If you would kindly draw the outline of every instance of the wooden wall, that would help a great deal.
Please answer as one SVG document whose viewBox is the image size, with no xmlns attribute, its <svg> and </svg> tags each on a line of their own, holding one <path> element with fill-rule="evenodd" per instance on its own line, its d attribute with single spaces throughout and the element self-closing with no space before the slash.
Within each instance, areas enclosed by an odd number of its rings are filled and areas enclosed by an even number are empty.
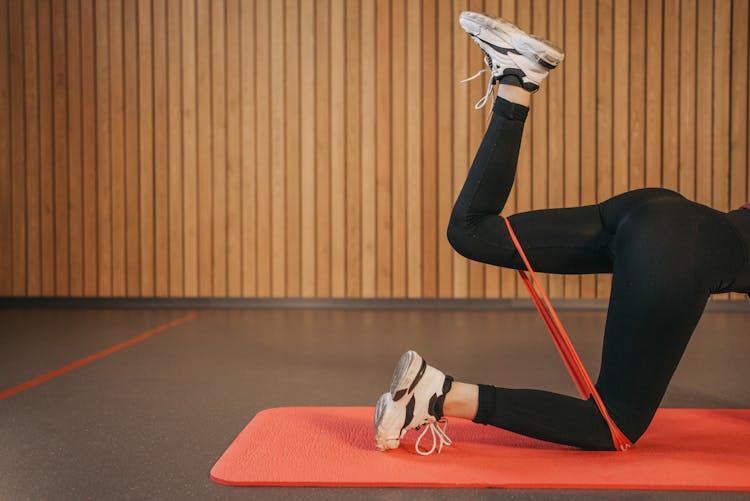
<svg viewBox="0 0 750 501">
<path fill-rule="evenodd" d="M 485 82 L 457 83 L 482 67 L 481 54 L 457 25 L 457 13 L 466 9 L 498 13 L 566 48 L 567 59 L 535 96 L 524 139 L 517 182 L 506 212 L 592 203 L 641 186 L 666 186 L 724 211 L 750 199 L 748 163 L 748 0 L 739 0 L 163 0 L 0 0 L 0 296 L 458 297 L 489 298 L 524 296 L 513 272 L 470 263 L 452 251 L 444 238 L 449 212 L 485 126 L 485 114 L 471 107 L 484 91 Z M 552 296 L 575 298 L 607 297 L 609 278 L 588 276 L 545 278 Z"/>
</svg>

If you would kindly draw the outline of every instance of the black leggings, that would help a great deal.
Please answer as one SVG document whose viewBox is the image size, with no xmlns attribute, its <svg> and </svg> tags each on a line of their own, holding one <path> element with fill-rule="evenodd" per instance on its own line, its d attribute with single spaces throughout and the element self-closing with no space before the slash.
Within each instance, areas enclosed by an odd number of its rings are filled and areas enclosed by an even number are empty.
<svg viewBox="0 0 750 501">
<path fill-rule="evenodd" d="M 672 191 L 661 189 L 642 189 L 622 194 L 597 205 L 571 208 L 531 211 L 510 216 L 510 221 L 535 271 L 563 274 L 613 273 L 612 288 L 604 336 L 601 369 L 596 386 L 612 418 L 631 441 L 635 442 L 648 427 L 711 293 L 743 290 L 750 285 L 735 282 L 748 274 L 743 238 L 726 214 L 693 202 Z M 495 104 L 493 117 L 453 210 L 447 236 L 454 249 L 468 259 L 509 268 L 524 269 L 500 214 L 512 187 L 527 108 L 498 98 Z M 507 389 L 479 384 L 479 409 L 474 422 L 493 425 L 540 439 L 595 450 L 614 450 L 609 429 L 592 399 L 585 400 L 543 391 Z"/>
</svg>

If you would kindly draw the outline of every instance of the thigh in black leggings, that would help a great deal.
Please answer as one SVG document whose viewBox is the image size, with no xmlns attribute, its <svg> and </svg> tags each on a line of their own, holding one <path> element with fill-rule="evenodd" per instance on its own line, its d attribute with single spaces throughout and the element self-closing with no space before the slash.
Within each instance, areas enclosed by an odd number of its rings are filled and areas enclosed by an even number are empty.
<svg viewBox="0 0 750 501">
<path fill-rule="evenodd" d="M 596 385 L 609 412 L 622 431 L 634 442 L 642 435 L 650 423 L 711 293 L 729 291 L 746 262 L 741 240 L 725 214 L 691 201 L 674 192 L 661 189 L 642 189 L 622 194 L 594 206 L 534 211 L 513 215 L 509 218 L 533 267 L 539 271 L 564 274 L 613 273 L 612 288 L 604 338 L 601 369 Z M 512 187 L 527 108 L 498 98 L 491 122 L 453 210 L 447 236 L 457 252 L 470 259 L 503 267 L 524 268 L 500 214 Z M 480 384 L 479 409 L 475 422 L 494 425 L 541 439 L 589 449 L 613 450 L 610 432 L 592 399 L 584 400 L 543 391 L 507 389 Z"/>
</svg>

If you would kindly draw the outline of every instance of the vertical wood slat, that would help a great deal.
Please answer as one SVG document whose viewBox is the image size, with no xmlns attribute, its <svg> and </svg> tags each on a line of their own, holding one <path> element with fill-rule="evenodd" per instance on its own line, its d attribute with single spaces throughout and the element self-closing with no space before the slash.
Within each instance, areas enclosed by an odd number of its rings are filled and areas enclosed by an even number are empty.
<svg viewBox="0 0 750 501">
<path fill-rule="evenodd" d="M 286 151 L 287 155 L 285 185 L 285 236 L 286 250 L 285 269 L 286 283 L 285 296 L 299 297 L 301 289 L 300 276 L 301 257 L 300 238 L 300 164 L 301 160 L 300 117 L 301 112 L 300 91 L 301 79 L 292 76 L 304 71 L 300 56 L 300 9 L 299 0 L 286 0 L 285 10 L 286 14 L 285 25 L 285 51 L 284 66 L 289 73 L 284 82 L 284 99 L 286 104 L 285 131 Z"/>
<path fill-rule="evenodd" d="M 597 91 L 596 82 L 596 67 L 593 63 L 596 59 L 596 38 L 597 4 L 592 0 L 581 0 L 581 71 L 580 75 L 581 137 L 581 165 L 580 169 L 581 189 L 581 195 L 580 204 L 589 205 L 597 202 L 594 179 L 596 179 L 596 143 L 597 139 L 596 106 Z M 581 277 L 581 298 L 595 298 L 596 292 L 596 280 L 594 276 L 586 275 Z"/>
<path fill-rule="evenodd" d="M 312 297 L 316 296 L 316 274 L 317 270 L 316 253 L 312 251 L 317 248 L 315 221 L 315 167 L 317 102 L 315 96 L 316 64 L 308 64 L 306 70 L 300 73 L 300 100 L 306 109 L 300 115 L 300 176 L 301 180 L 300 193 L 301 226 L 300 237 L 302 251 L 300 260 L 301 272 L 301 297 Z M 314 0 L 300 0 L 300 61 L 316 61 L 315 12 Z"/>
<path fill-rule="evenodd" d="M 678 190 L 679 174 L 679 167 L 678 163 L 679 149 L 679 88 L 673 88 L 672 92 L 665 93 L 661 96 L 663 101 L 662 158 L 662 186 L 668 189 Z M 664 41 L 663 50 L 665 54 L 671 54 L 672 56 L 663 58 L 663 77 L 668 79 L 679 75 L 680 55 L 680 41 L 679 37 L 680 23 L 680 0 L 664 0 Z"/>
<path fill-rule="evenodd" d="M 173 71 L 178 74 L 179 52 L 174 55 L 174 62 L 169 56 L 169 31 L 174 38 L 177 32 L 175 23 L 168 20 L 168 16 L 174 11 L 167 6 L 167 0 L 155 0 L 152 6 L 149 1 L 142 0 L 138 10 L 139 18 L 139 57 L 147 67 L 141 69 L 139 81 L 140 127 L 141 156 L 144 160 L 141 169 L 141 287 L 144 295 L 168 296 L 172 279 L 170 271 L 170 241 L 174 234 L 174 246 L 180 248 L 182 229 L 178 226 L 179 234 L 170 228 L 170 204 L 173 197 L 179 197 L 181 190 L 172 191 L 170 184 L 173 154 L 180 160 L 179 149 L 172 139 L 181 131 L 178 120 L 174 125 L 175 130 L 171 131 L 170 110 L 170 101 L 180 97 L 179 90 L 169 86 Z M 179 22 L 179 10 L 176 11 L 175 21 Z M 172 44 L 179 42 L 179 35 Z M 173 91 L 177 96 L 170 96 Z M 179 277 L 182 273 L 174 273 Z"/>
<path fill-rule="evenodd" d="M 123 5 L 123 17 L 124 41 L 123 45 L 124 83 L 124 101 L 125 105 L 124 118 L 125 127 L 124 146 L 124 168 L 125 190 L 124 197 L 125 227 L 126 273 L 126 296 L 141 296 L 140 229 L 139 156 L 138 117 L 138 75 L 139 75 L 137 30 L 138 26 L 137 3 L 133 1 L 125 1 Z"/>
<path fill-rule="evenodd" d="M 212 279 L 213 263 L 212 217 L 213 201 L 213 175 L 212 148 L 213 140 L 211 66 L 211 24 L 212 16 L 210 0 L 197 0 L 196 9 L 196 50 L 197 138 L 198 226 L 198 295 L 211 297 L 214 283 Z M 267 18 L 262 24 L 267 24 Z"/>
<path fill-rule="evenodd" d="M 55 295 L 55 284 L 56 280 L 55 269 L 55 243 L 54 172 L 53 145 L 54 141 L 53 122 L 53 98 L 52 49 L 51 6 L 49 0 L 40 0 L 37 4 L 39 93 L 39 126 L 40 140 L 39 151 L 40 173 L 41 249 L 42 295 L 50 296 Z"/>
<path fill-rule="evenodd" d="M 421 167 L 422 177 L 420 181 L 422 202 L 421 209 L 422 253 L 419 263 L 422 282 L 421 287 L 421 297 L 434 299 L 437 295 L 438 257 L 439 240 L 443 236 L 438 225 L 438 178 L 437 174 L 438 158 L 437 152 L 438 148 L 437 134 L 438 116 L 436 103 L 437 99 L 437 80 L 436 76 L 438 36 L 437 25 L 437 0 L 423 0 L 422 4 L 423 12 L 421 30 L 422 61 L 420 78 L 422 86 L 421 121 L 422 138 Z"/>
<path fill-rule="evenodd" d="M 453 128 L 452 120 L 453 100 L 453 57 L 452 46 L 454 23 L 453 11 L 450 3 L 437 0 L 437 32 L 441 34 L 438 38 L 437 51 L 447 57 L 438 57 L 436 70 L 437 88 L 437 160 L 437 174 L 438 234 L 443 236 L 448 225 L 453 198 L 452 161 L 453 157 L 451 136 Z M 438 266 L 437 293 L 440 298 L 453 297 L 453 251 L 442 238 L 438 246 Z"/>
<path fill-rule="evenodd" d="M 125 168 L 125 105 L 123 51 L 123 0 L 112 0 L 109 9 L 109 67 L 110 121 L 111 213 L 112 241 L 112 294 L 120 298 L 126 295 L 127 268 L 126 263 L 126 228 L 125 197 L 126 193 Z"/>
<path fill-rule="evenodd" d="M 662 51 L 663 27 L 662 11 L 663 7 L 662 0 L 648 0 L 647 5 L 646 19 L 648 24 L 646 30 L 646 46 L 648 50 L 646 59 L 645 78 L 645 182 L 648 187 L 660 186 L 662 182 L 662 129 L 662 98 L 665 93 L 662 87 L 662 72 L 663 68 Z"/>
<path fill-rule="evenodd" d="M 270 87 L 270 100 L 273 104 L 270 109 L 271 156 L 269 165 L 270 173 L 270 200 L 269 205 L 271 213 L 270 228 L 271 254 L 271 295 L 277 297 L 284 296 L 286 287 L 286 270 L 285 265 L 286 255 L 285 234 L 284 230 L 285 222 L 284 188 L 286 161 L 286 153 L 284 143 L 284 110 L 288 105 L 284 90 L 286 64 L 284 46 L 284 3 L 279 1 L 271 1 L 270 6 L 270 43 L 271 53 L 269 69 Z"/>
<path fill-rule="evenodd" d="M 406 285 L 406 199 L 405 183 L 406 163 L 406 152 L 408 145 L 406 139 L 406 12 L 406 1 L 393 0 L 391 4 L 390 26 L 391 38 L 390 64 L 391 108 L 390 134 L 391 138 L 390 165 L 391 181 L 390 185 L 391 235 L 391 287 L 390 296 L 395 297 L 404 297 Z"/>
<path fill-rule="evenodd" d="M 695 98 L 696 94 L 696 46 L 697 0 L 682 0 L 680 11 L 680 77 L 678 82 L 680 101 L 678 164 L 679 172 L 679 192 L 688 198 L 694 199 L 696 194 L 695 149 L 696 131 L 697 127 Z"/>
<path fill-rule="evenodd" d="M 332 0 L 330 7 L 331 16 L 330 23 L 330 81 L 329 85 L 330 101 L 330 198 L 331 280 L 331 297 L 346 297 L 346 174 L 345 170 L 346 158 L 346 138 L 345 134 L 346 106 L 345 94 L 347 83 L 346 79 L 345 38 L 345 0 Z"/>
<path fill-rule="evenodd" d="M 82 159 L 82 178 L 83 230 L 84 238 L 82 255 L 83 263 L 83 295 L 88 296 L 97 296 L 98 265 L 99 257 L 97 250 L 97 157 L 96 82 L 96 54 L 95 45 L 96 37 L 94 20 L 95 16 L 95 8 L 93 0 L 81 0 L 81 29 L 82 71 L 81 75 L 82 89 L 82 127 L 81 131 L 83 148 Z"/>
<path fill-rule="evenodd" d="M 363 131 L 361 127 L 363 70 L 360 57 L 363 43 L 361 27 L 362 13 L 360 0 L 346 2 L 344 43 L 346 71 L 346 122 L 345 131 L 346 157 L 345 161 L 346 181 L 345 191 L 346 231 L 346 297 L 362 297 L 362 265 L 363 261 L 362 234 L 362 207 L 363 203 L 362 184 L 362 155 Z M 295 189 L 299 194 L 299 186 L 297 182 Z M 365 75 L 365 79 L 369 79 L 369 75 Z M 299 207 L 298 201 L 294 208 Z"/>
<path fill-rule="evenodd" d="M 713 78 L 713 105 L 714 119 L 712 139 L 712 161 L 713 165 L 712 174 L 712 182 L 713 188 L 711 206 L 721 211 L 729 211 L 730 147 L 730 99 L 734 97 L 730 94 L 732 81 L 730 68 L 731 46 L 731 22 L 732 0 L 716 0 L 714 4 L 714 30 L 713 51 L 714 55 Z"/>
<path fill-rule="evenodd" d="M 646 58 L 646 0 L 633 0 L 631 4 L 630 29 L 630 67 L 634 69 L 629 75 L 628 81 L 630 89 L 629 100 L 630 119 L 629 142 L 629 189 L 637 189 L 645 186 L 646 161 L 645 156 L 645 122 L 646 118 L 645 99 L 645 71 L 635 71 L 636 67 L 641 69 Z"/>
<path fill-rule="evenodd" d="M 68 212 L 68 204 L 70 195 L 68 173 L 69 168 L 68 155 L 70 144 L 68 133 L 68 97 L 67 86 L 68 70 L 67 66 L 66 15 L 65 5 L 61 2 L 52 2 L 52 87 L 52 112 L 54 163 L 54 174 L 55 238 L 55 294 L 65 296 L 70 294 L 70 242 Z"/>
<path fill-rule="evenodd" d="M 374 69 L 377 58 L 376 38 L 377 26 L 376 2 L 363 0 L 361 6 L 361 24 L 362 40 L 361 53 L 362 103 L 361 125 L 362 143 L 361 155 L 362 171 L 361 179 L 362 215 L 361 220 L 362 242 L 362 296 L 371 298 L 377 295 L 377 263 L 376 252 L 378 243 L 376 238 L 377 222 L 376 204 L 377 200 L 377 156 L 376 135 L 377 129 L 375 124 L 377 100 L 377 77 Z M 303 243 L 303 248 L 307 248 Z"/>
<path fill-rule="evenodd" d="M 110 187 L 111 183 L 110 116 L 109 69 L 109 2 L 94 2 L 95 12 L 96 59 L 96 102 L 97 144 L 96 167 L 97 189 L 97 253 L 98 257 L 97 280 L 97 294 L 103 296 L 112 296 L 112 233 L 111 216 L 112 212 Z M 40 69 L 44 67 L 40 56 Z M 43 187 L 42 200 L 46 200 Z M 46 261 L 43 248 L 43 263 Z M 47 212 L 43 208 L 43 215 Z M 43 160 L 42 167 L 46 166 Z M 42 181 L 46 180 L 43 174 Z"/>
<path fill-rule="evenodd" d="M 13 295 L 12 270 L 13 266 L 11 254 L 8 250 L 12 241 L 12 228 L 11 195 L 12 189 L 9 181 L 11 177 L 11 139 L 10 70 L 0 77 L 0 181 L 0 234 L 0 241 L 4 252 L 0 252 L 0 295 Z M 6 33 L 10 30 L 9 7 L 10 0 L 0 0 L 0 28 Z M 0 68 L 10 68 L 9 42 L 7 37 L 0 37 Z"/>
<path fill-rule="evenodd" d="M 508 17 L 524 28 L 563 44 L 568 56 L 537 93 L 523 139 L 517 181 L 504 212 L 593 203 L 628 189 L 662 185 L 721 210 L 735 208 L 748 198 L 748 6 L 744 0 L 600 0 L 519 2 L 512 0 L 359 0 L 355 1 L 119 0 L 18 1 L 0 1 L 0 26 L 8 28 L 0 46 L 0 62 L 8 71 L 0 83 L 0 233 L 0 294 L 29 295 L 316 297 L 524 297 L 513 272 L 466 261 L 444 239 L 450 211 L 486 125 L 483 114 L 470 109 L 484 87 L 479 79 L 465 86 L 456 83 L 481 65 L 481 55 L 455 20 L 461 9 L 483 10 Z M 607 297 L 609 277 L 545 277 L 554 297 Z M 673 93 L 664 85 L 677 74 Z"/>
<path fill-rule="evenodd" d="M 227 296 L 239 298 L 242 294 L 242 235 L 241 230 L 242 214 L 241 207 L 242 195 L 241 172 L 241 99 L 240 95 L 241 79 L 241 9 L 241 2 L 237 0 L 228 0 L 226 4 L 226 63 L 227 67 L 226 104 L 227 148 L 227 171 L 226 176 L 227 190 L 226 203 L 227 235 Z"/>
<path fill-rule="evenodd" d="M 217 297 L 225 297 L 227 293 L 227 275 L 226 256 L 227 252 L 226 211 L 226 194 L 227 190 L 226 175 L 226 136 L 226 50 L 225 7 L 224 2 L 212 1 L 210 8 L 210 82 L 211 102 L 210 107 L 212 143 L 210 147 L 212 167 L 211 206 L 212 217 L 211 224 L 212 257 L 211 262 L 211 295 Z M 272 18 L 283 20 L 283 15 L 277 15 Z M 284 165 L 283 159 L 278 165 Z M 283 29 L 278 31 L 283 35 Z M 202 40 L 208 43 L 208 38 Z M 280 5 L 278 1 L 273 5 Z"/>
<path fill-rule="evenodd" d="M 241 227 L 242 265 L 241 270 L 242 284 L 241 295 L 251 297 L 256 296 L 256 238 L 255 234 L 256 224 L 256 180 L 255 176 L 256 162 L 255 131 L 255 38 L 252 30 L 241 29 L 240 41 L 241 91 L 241 182 Z M 252 25 L 255 9 L 255 2 L 241 2 L 240 9 L 241 26 L 246 27 Z M 304 90 L 304 75 L 300 75 L 301 85 Z M 301 19 L 305 19 L 303 12 L 300 12 Z M 305 121 L 302 116 L 299 121 Z"/>
<path fill-rule="evenodd" d="M 390 123 L 391 119 L 390 106 L 391 101 L 390 58 L 391 47 L 390 30 L 390 0 L 376 0 L 376 69 L 375 73 L 376 83 L 376 195 L 375 203 L 376 207 L 376 297 L 389 297 L 392 293 L 392 270 L 391 247 L 392 218 L 390 204 L 391 182 L 391 144 Z"/>
<path fill-rule="evenodd" d="M 12 261 L 11 290 L 13 295 L 24 295 L 26 291 L 26 208 L 25 149 L 25 121 L 24 104 L 25 100 L 23 30 L 23 3 L 18 0 L 11 0 L 8 13 L 9 64 L 10 130 L 10 177 L 5 182 L 10 185 L 11 239 L 6 251 L 10 253 Z M 60 253 L 61 257 L 65 255 L 64 246 Z M 56 195 L 62 191 L 57 188 Z M 54 136 L 58 140 L 58 133 Z"/>
<path fill-rule="evenodd" d="M 183 245 L 184 253 L 184 295 L 190 297 L 198 296 L 199 292 L 198 213 L 199 209 L 198 202 L 197 127 L 197 97 L 196 93 L 197 77 L 197 67 L 196 63 L 197 51 L 196 31 L 195 26 L 196 4 L 192 0 L 181 3 L 182 66 L 181 70 L 183 118 L 183 138 L 182 149 L 184 185 L 183 191 L 184 223 Z M 159 268 L 157 258 L 157 277 Z M 157 243 L 157 257 L 159 248 Z M 250 34 L 253 30 L 247 30 Z"/>
<path fill-rule="evenodd" d="M 345 0 L 332 0 L 330 8 L 331 15 L 330 24 L 330 104 L 331 108 L 330 119 L 330 212 L 331 254 L 331 297 L 346 297 L 346 174 L 345 170 L 346 158 L 346 107 L 345 92 L 348 84 L 346 80 L 345 37 Z"/>
<path fill-rule="evenodd" d="M 317 267 L 316 280 L 316 295 L 330 298 L 331 292 L 331 212 L 330 197 L 331 139 L 330 135 L 331 117 L 330 92 L 330 20 L 330 0 L 322 0 L 315 3 L 315 22 L 316 50 L 315 59 L 317 67 L 315 85 L 315 98 L 317 106 L 315 115 L 316 139 L 315 145 L 316 197 L 315 215 Z"/>
<path fill-rule="evenodd" d="M 581 110 L 581 86 L 580 82 L 581 60 L 581 1 L 577 0 L 565 1 L 565 10 L 564 45 L 566 52 L 566 58 L 562 67 L 564 78 L 563 124 L 564 160 L 564 205 L 568 207 L 580 205 L 581 131 L 581 124 L 584 116 Z M 577 276 L 565 276 L 565 298 L 578 298 L 580 294 L 581 279 Z"/>
<path fill-rule="evenodd" d="M 697 1 L 697 48 L 695 53 L 696 77 L 696 123 L 701 125 L 696 127 L 696 150 L 695 154 L 696 170 L 696 191 L 695 200 L 700 203 L 710 205 L 712 201 L 712 169 L 713 165 L 712 150 L 713 139 L 711 132 L 714 123 L 713 102 L 712 94 L 713 90 L 713 72 L 707 69 L 713 66 L 713 2 Z"/>
<path fill-rule="evenodd" d="M 614 18 L 621 21 L 614 24 L 613 43 L 613 64 L 616 74 L 628 75 L 628 78 L 613 78 L 613 113 L 612 180 L 613 194 L 617 195 L 628 190 L 629 182 L 629 167 L 630 137 L 628 127 L 631 116 L 629 116 L 630 96 L 629 81 L 639 76 L 631 74 L 631 58 L 641 57 L 642 55 L 635 52 L 631 54 L 630 21 L 630 0 L 615 0 L 613 12 Z M 643 45 L 638 43 L 642 38 L 637 38 L 633 44 L 635 51 Z M 642 116 L 633 116 L 640 123 Z"/>
<path fill-rule="evenodd" d="M 69 295 L 74 296 L 81 296 L 83 292 L 83 241 L 82 186 L 82 113 L 81 103 L 82 99 L 81 66 L 81 33 L 80 0 L 68 0 L 66 16 L 67 62 L 68 138 L 68 205 L 67 209 L 69 233 Z"/>
<path fill-rule="evenodd" d="M 613 38 L 612 21 L 613 11 L 611 2 L 602 2 L 598 4 L 597 21 L 597 29 L 598 33 L 597 46 L 597 145 L 596 194 L 597 201 L 602 201 L 612 196 L 613 110 L 613 69 L 612 65 L 613 57 Z M 611 275 L 597 275 L 597 297 L 608 297 L 611 285 Z"/>
<path fill-rule="evenodd" d="M 24 2 L 23 7 L 24 57 L 24 80 L 25 92 L 24 113 L 26 133 L 25 156 L 26 226 L 26 294 L 32 296 L 41 296 L 41 233 L 39 156 L 40 148 L 39 123 L 39 100 L 37 7 L 36 2 Z M 72 182 L 71 189 L 75 189 Z"/>
<path fill-rule="evenodd" d="M 418 298 L 423 296 L 422 269 L 422 248 L 423 244 L 422 233 L 422 158 L 421 135 L 422 125 L 421 114 L 423 105 L 422 98 L 422 69 L 423 64 L 421 47 L 422 33 L 422 2 L 418 0 L 407 1 L 406 23 L 406 45 L 407 49 L 406 60 L 407 71 L 405 73 L 407 82 L 406 131 L 406 140 L 407 144 L 405 185 L 406 189 L 405 213 L 406 229 L 406 284 L 405 296 L 412 298 Z"/>
<path fill-rule="evenodd" d="M 167 190 L 168 156 L 167 96 L 166 69 L 166 0 L 139 0 L 137 26 L 138 86 L 138 163 L 140 168 L 138 183 L 139 239 L 141 296 L 156 296 L 157 283 L 162 296 L 166 292 L 169 275 L 165 273 L 164 259 L 166 255 L 165 235 L 170 234 L 166 223 L 169 195 Z M 158 261 L 160 265 L 158 274 L 155 267 Z"/>
<path fill-rule="evenodd" d="M 155 256 L 156 282 L 158 295 L 183 296 L 185 289 L 185 241 L 186 227 L 184 217 L 185 207 L 184 144 L 184 118 L 181 112 L 183 98 L 181 81 L 182 63 L 182 55 L 181 18 L 183 3 L 178 0 L 170 0 L 158 8 L 160 20 L 157 27 L 155 14 L 154 33 L 166 33 L 166 41 L 159 35 L 158 61 L 163 64 L 160 74 L 159 107 L 159 121 L 166 126 L 166 138 L 164 131 L 158 132 L 162 142 L 167 142 L 160 147 L 162 159 L 166 152 L 167 165 L 155 164 L 151 176 L 159 181 L 161 191 L 157 192 L 155 213 L 158 227 L 155 231 L 156 237 L 153 241 Z M 157 51 L 154 46 L 154 60 L 155 64 Z M 167 19 L 161 18 L 163 12 Z"/>
</svg>

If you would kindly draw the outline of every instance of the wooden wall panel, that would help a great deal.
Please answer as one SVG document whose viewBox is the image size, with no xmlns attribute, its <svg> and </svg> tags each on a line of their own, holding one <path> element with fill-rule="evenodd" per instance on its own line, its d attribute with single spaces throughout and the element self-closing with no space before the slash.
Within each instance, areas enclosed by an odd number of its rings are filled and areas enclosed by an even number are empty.
<svg viewBox="0 0 750 501">
<path fill-rule="evenodd" d="M 517 178 L 504 213 L 594 203 L 632 188 L 664 186 L 725 212 L 750 198 L 748 103 L 748 0 L 283 0 L 0 0 L 0 292 L 0 296 L 281 297 L 413 297 L 526 298 L 513 272 L 466 261 L 449 247 L 445 234 L 453 204 L 486 127 L 488 109 L 477 111 L 471 107 L 484 92 L 486 80 L 458 83 L 482 67 L 482 55 L 457 24 L 462 9 L 481 10 L 513 19 L 520 27 L 556 41 L 566 49 L 566 60 L 535 96 L 522 143 Z M 607 297 L 610 276 L 543 276 L 552 297 L 581 298 Z"/>
</svg>

